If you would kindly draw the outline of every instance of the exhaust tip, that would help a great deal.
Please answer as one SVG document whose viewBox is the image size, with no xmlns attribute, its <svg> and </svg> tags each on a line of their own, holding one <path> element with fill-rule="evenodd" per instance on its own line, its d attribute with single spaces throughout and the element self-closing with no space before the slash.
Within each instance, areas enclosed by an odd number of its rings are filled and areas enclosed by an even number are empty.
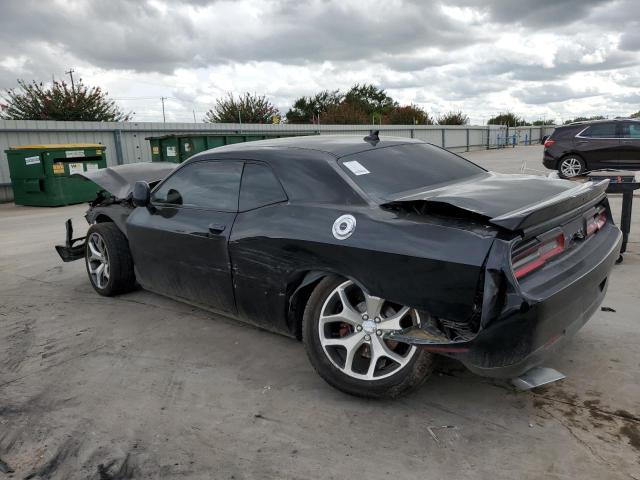
<svg viewBox="0 0 640 480">
<path fill-rule="evenodd" d="M 534 367 L 518 377 L 511 380 L 511 383 L 519 390 L 524 391 L 560 380 L 565 378 L 566 376 L 554 369 L 546 367 Z"/>
</svg>

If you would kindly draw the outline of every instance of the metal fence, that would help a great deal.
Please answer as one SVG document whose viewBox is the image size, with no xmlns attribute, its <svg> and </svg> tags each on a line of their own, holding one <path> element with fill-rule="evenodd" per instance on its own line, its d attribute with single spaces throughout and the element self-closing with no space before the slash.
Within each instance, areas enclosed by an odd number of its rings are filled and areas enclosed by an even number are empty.
<svg viewBox="0 0 640 480">
<path fill-rule="evenodd" d="M 0 149 L 3 159 L 0 163 L 0 202 L 13 200 L 7 161 L 3 151 L 13 146 L 41 144 L 80 143 L 97 143 L 106 145 L 108 165 L 151 161 L 150 145 L 146 137 L 177 133 L 271 133 L 275 134 L 313 132 L 323 135 L 333 134 L 346 135 L 364 135 L 372 129 L 380 129 L 380 136 L 396 136 L 420 139 L 457 152 L 504 146 L 515 132 L 516 143 L 535 142 L 543 135 L 552 131 L 554 127 L 520 127 L 516 129 L 498 126 L 379 125 L 294 125 L 176 123 L 120 122 L 76 122 L 0 120 Z"/>
</svg>

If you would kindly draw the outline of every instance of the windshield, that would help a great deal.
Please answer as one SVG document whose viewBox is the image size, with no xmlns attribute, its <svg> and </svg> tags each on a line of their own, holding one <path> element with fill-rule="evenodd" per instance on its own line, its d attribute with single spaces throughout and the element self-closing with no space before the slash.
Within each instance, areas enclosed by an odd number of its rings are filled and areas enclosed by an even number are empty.
<svg viewBox="0 0 640 480">
<path fill-rule="evenodd" d="M 442 183 L 454 182 L 480 174 L 486 171 L 480 167 L 458 156 L 447 151 L 429 144 L 414 143 L 394 146 L 367 151 L 343 157 L 339 162 L 344 171 L 369 195 L 380 198 L 385 198 L 393 194 L 426 187 Z"/>
</svg>

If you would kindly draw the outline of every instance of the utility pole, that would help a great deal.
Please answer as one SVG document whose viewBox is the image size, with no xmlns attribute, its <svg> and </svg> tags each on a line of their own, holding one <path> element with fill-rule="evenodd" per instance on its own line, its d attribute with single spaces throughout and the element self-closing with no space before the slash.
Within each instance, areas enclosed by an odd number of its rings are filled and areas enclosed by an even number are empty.
<svg viewBox="0 0 640 480">
<path fill-rule="evenodd" d="M 197 123 L 196 118 L 195 109 L 192 110 L 193 114 L 193 117 L 194 123 Z"/>
<path fill-rule="evenodd" d="M 71 68 L 69 69 L 71 70 L 64 72 L 70 76 L 70 79 L 72 87 L 72 91 L 75 95 L 75 88 L 73 76 L 74 70 L 75 69 Z"/>
<path fill-rule="evenodd" d="M 168 97 L 163 97 L 162 95 L 161 99 L 162 105 L 163 123 L 166 123 L 165 109 L 165 105 L 164 100 Z"/>
</svg>

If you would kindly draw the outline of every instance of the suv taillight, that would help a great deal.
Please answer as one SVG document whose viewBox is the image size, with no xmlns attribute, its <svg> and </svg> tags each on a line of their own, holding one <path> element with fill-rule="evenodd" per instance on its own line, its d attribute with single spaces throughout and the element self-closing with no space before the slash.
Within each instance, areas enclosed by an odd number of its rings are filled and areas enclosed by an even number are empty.
<svg viewBox="0 0 640 480">
<path fill-rule="evenodd" d="M 522 250 L 516 250 L 512 256 L 512 265 L 516 279 L 519 279 L 540 268 L 549 260 L 555 257 L 563 252 L 565 248 L 565 243 L 564 234 L 560 234 L 552 238 L 541 242 L 537 240 L 534 245 L 526 247 Z"/>
<path fill-rule="evenodd" d="M 547 139 L 544 143 L 544 148 L 548 148 L 553 146 L 556 142 L 556 141 L 551 139 Z"/>
</svg>

